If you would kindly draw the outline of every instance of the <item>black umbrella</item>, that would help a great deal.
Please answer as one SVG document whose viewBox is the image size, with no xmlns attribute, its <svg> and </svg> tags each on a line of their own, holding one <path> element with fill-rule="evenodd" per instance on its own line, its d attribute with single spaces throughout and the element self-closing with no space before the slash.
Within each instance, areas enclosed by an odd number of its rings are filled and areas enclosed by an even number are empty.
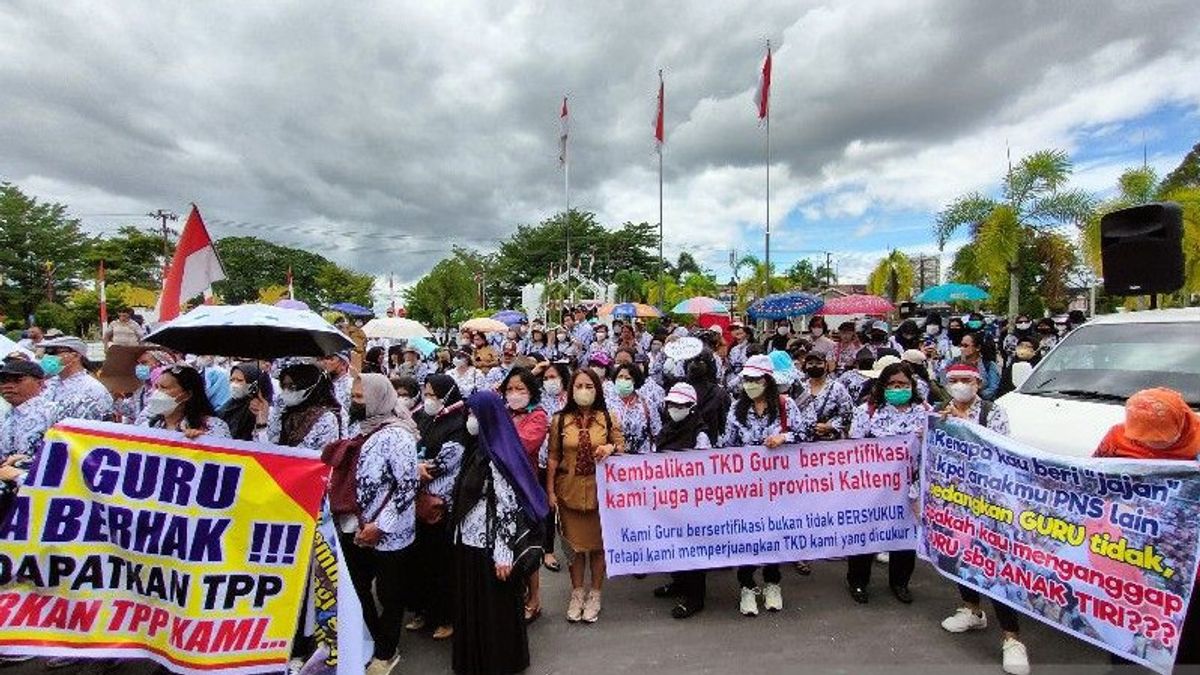
<svg viewBox="0 0 1200 675">
<path fill-rule="evenodd" d="M 159 327 L 145 337 L 145 341 L 183 353 L 263 359 L 274 359 L 292 356 L 324 356 L 355 347 L 354 343 L 331 324 L 312 311 L 288 309 L 259 304 L 234 306 L 201 306 Z"/>
</svg>

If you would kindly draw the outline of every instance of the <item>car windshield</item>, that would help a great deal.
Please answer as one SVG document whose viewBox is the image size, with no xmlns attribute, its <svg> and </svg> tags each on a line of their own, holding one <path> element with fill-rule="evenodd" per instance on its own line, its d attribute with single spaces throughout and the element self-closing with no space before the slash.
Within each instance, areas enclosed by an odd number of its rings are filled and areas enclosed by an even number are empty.
<svg viewBox="0 0 1200 675">
<path fill-rule="evenodd" d="M 1156 387 L 1166 387 L 1180 392 L 1194 409 L 1200 409 L 1200 323 L 1131 323 L 1085 325 L 1064 338 L 1061 344 L 1040 363 L 1036 370 L 1020 388 L 1020 393 L 1119 402 L 1140 390 Z"/>
</svg>

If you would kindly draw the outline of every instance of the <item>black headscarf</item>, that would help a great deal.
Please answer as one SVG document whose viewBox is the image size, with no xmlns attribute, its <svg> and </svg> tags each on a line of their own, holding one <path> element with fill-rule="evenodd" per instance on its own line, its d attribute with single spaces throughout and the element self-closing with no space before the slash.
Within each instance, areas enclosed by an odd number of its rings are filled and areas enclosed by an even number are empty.
<svg viewBox="0 0 1200 675">
<path fill-rule="evenodd" d="M 444 374 L 436 374 L 428 377 L 426 383 L 444 403 L 444 408 L 435 416 L 430 416 L 420 409 L 414 416 L 420 433 L 420 454 L 422 459 L 429 460 L 437 456 L 446 442 L 457 442 L 465 447 L 467 443 L 467 435 L 465 425 L 467 410 L 459 389 L 453 378 Z"/>
<path fill-rule="evenodd" d="M 719 437 L 724 433 L 726 417 L 731 403 L 730 395 L 716 381 L 716 363 L 712 352 L 705 348 L 701 353 L 687 362 L 685 370 L 687 374 L 686 381 L 695 388 L 697 395 L 697 406 L 693 414 L 698 414 L 708 429 Z"/>
<path fill-rule="evenodd" d="M 255 395 L 250 395 L 240 398 L 230 398 L 218 413 L 220 418 L 228 425 L 232 439 L 251 441 L 253 437 L 256 420 L 256 416 L 249 408 L 249 404 L 255 399 Z M 256 386 L 258 392 L 269 404 L 272 400 L 273 396 L 272 384 L 269 374 L 262 371 L 256 362 L 248 361 L 236 365 L 231 369 L 241 372 L 248 383 Z"/>
<path fill-rule="evenodd" d="M 700 433 L 709 434 L 711 442 L 716 443 L 719 439 L 712 438 L 704 419 L 700 416 L 698 407 L 693 406 L 688 415 L 681 422 L 675 422 L 665 409 L 662 413 L 662 428 L 655 441 L 658 450 L 663 451 L 695 449 L 696 441 Z"/>
<path fill-rule="evenodd" d="M 896 332 L 895 337 L 896 341 L 906 350 L 919 348 L 921 344 L 921 333 L 915 321 L 911 319 L 907 319 L 900 324 Z"/>
</svg>

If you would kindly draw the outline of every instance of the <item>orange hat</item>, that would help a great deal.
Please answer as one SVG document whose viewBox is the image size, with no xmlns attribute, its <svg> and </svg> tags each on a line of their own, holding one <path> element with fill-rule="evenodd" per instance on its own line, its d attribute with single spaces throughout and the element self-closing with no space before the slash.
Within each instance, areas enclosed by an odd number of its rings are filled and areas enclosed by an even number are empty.
<svg viewBox="0 0 1200 675">
<path fill-rule="evenodd" d="M 1194 423 L 1191 419 L 1194 414 L 1180 394 L 1170 389 L 1162 388 L 1153 388 L 1137 392 L 1128 399 L 1126 405 L 1125 436 L 1131 440 L 1148 446 L 1157 447 L 1173 444 L 1178 441 L 1190 424 Z"/>
</svg>

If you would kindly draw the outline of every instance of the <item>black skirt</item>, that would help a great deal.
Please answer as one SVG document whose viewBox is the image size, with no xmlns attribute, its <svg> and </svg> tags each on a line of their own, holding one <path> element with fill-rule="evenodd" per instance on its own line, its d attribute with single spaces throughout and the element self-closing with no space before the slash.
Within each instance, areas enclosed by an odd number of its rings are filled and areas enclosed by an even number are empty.
<svg viewBox="0 0 1200 675">
<path fill-rule="evenodd" d="M 524 612 L 523 589 L 520 584 L 499 581 L 489 551 L 457 543 L 454 550 L 456 591 L 454 597 L 453 669 L 458 675 L 506 675 L 527 670 L 530 661 Z"/>
</svg>

